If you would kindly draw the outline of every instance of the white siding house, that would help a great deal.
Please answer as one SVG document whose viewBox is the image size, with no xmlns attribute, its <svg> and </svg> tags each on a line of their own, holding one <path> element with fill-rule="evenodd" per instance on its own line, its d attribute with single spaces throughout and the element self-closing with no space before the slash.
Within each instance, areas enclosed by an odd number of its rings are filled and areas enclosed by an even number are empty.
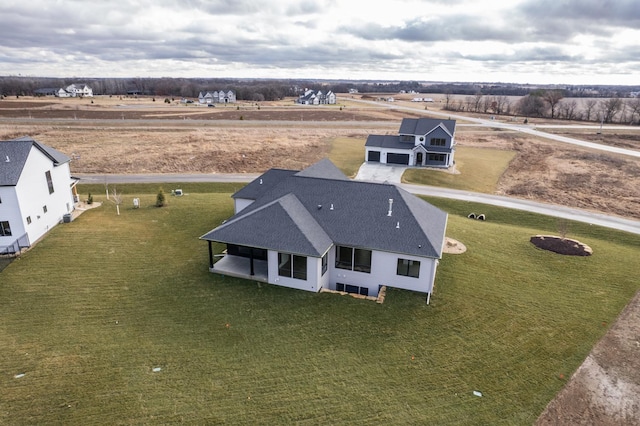
<svg viewBox="0 0 640 426">
<path fill-rule="evenodd" d="M 314 292 L 323 288 L 376 297 L 382 286 L 400 288 L 427 294 L 427 301 L 432 293 L 438 263 L 444 248 L 447 214 L 421 199 L 393 185 L 350 180 L 328 160 L 323 160 L 302 171 L 271 169 L 234 194 L 235 215 L 202 237 L 209 245 L 210 272 Z M 221 255 L 213 255 L 213 243 L 226 244 L 226 251 Z"/>
<path fill-rule="evenodd" d="M 369 135 L 365 147 L 365 161 L 372 163 L 395 164 L 420 167 L 424 166 L 442 168 L 448 168 L 454 165 L 455 143 L 455 120 L 440 120 L 424 118 L 404 118 L 401 124 L 398 135 Z"/>
<path fill-rule="evenodd" d="M 74 199 L 73 192 L 76 181 L 70 177 L 69 163 L 70 158 L 56 150 L 27 137 L 13 140 L 0 142 L 0 251 L 14 252 L 16 247 L 28 247 L 46 234 L 49 230 L 62 221 L 65 214 L 71 213 L 74 208 Z"/>
</svg>

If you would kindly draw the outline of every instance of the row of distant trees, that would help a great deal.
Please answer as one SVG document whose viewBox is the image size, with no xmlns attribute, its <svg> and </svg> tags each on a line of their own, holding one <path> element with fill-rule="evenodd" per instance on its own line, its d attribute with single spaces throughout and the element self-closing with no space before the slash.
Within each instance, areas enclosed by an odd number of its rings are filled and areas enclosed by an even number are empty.
<svg viewBox="0 0 640 426">
<path fill-rule="evenodd" d="M 444 94 L 445 109 L 453 111 L 465 111 L 478 113 L 502 115 L 517 115 L 525 117 L 530 117 L 600 122 L 609 123 L 640 124 L 640 97 L 624 98 L 617 96 L 600 99 L 590 98 L 586 99 L 566 98 L 564 90 L 551 89 L 549 90 L 535 90 L 521 97 L 515 102 L 509 96 L 488 96 L 481 93 L 464 97 L 454 96 L 450 93 Z"/>
<path fill-rule="evenodd" d="M 238 100 L 259 101 L 269 101 L 282 99 L 289 96 L 296 96 L 299 90 L 297 86 L 288 81 L 276 80 L 256 80 L 242 81 L 230 79 L 159 78 L 97 78 L 85 79 L 26 77 L 0 77 L 0 95 L 9 96 L 30 96 L 36 94 L 38 89 L 51 88 L 60 88 L 76 83 L 87 84 L 92 88 L 94 95 L 101 95 L 124 96 L 131 94 L 165 97 L 173 97 L 196 98 L 201 91 L 226 90 L 233 90 Z"/>
</svg>

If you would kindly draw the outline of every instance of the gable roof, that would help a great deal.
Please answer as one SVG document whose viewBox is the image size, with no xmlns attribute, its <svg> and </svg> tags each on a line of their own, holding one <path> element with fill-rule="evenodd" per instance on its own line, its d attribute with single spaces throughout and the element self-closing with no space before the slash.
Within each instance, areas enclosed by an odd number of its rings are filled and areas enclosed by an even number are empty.
<svg viewBox="0 0 640 426">
<path fill-rule="evenodd" d="M 69 157 L 51 147 L 36 141 L 30 137 L 23 137 L 7 141 L 0 141 L 0 186 L 16 186 L 23 170 L 32 147 L 36 148 L 52 161 L 55 167 L 70 161 Z"/>
<path fill-rule="evenodd" d="M 226 223 L 202 236 L 205 240 L 247 245 L 308 255 L 320 256 L 327 243 L 435 258 L 441 257 L 447 220 L 447 214 L 421 199 L 391 184 L 387 184 L 327 178 L 296 173 L 287 174 L 281 173 L 279 182 L 265 186 L 265 177 L 262 185 L 252 189 L 255 201 L 235 215 Z M 301 251 L 300 235 L 307 236 L 316 253 L 311 250 Z M 273 208 L 275 201 L 283 211 Z M 389 199 L 393 200 L 389 217 Z M 293 196 L 296 202 L 289 200 L 288 195 Z M 234 225 L 233 231 L 227 223 Z M 316 229 L 314 223 L 323 231 Z"/>
<path fill-rule="evenodd" d="M 408 135 L 425 135 L 431 132 L 437 127 L 441 125 L 445 128 L 443 129 L 448 132 L 450 136 L 454 136 L 456 121 L 454 120 L 443 120 L 424 118 L 404 118 L 401 123 L 401 125 L 398 133 Z"/>
</svg>

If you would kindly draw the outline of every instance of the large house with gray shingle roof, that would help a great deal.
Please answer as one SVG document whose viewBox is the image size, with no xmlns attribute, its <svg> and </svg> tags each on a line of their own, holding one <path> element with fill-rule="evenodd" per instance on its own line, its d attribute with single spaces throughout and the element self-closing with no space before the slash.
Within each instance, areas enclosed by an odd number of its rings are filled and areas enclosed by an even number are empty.
<svg viewBox="0 0 640 426">
<path fill-rule="evenodd" d="M 369 135 L 365 145 L 365 161 L 372 163 L 381 163 L 411 166 L 423 166 L 449 168 L 454 164 L 455 142 L 455 120 L 442 120 L 423 118 L 404 118 L 401 124 L 398 135 Z"/>
<path fill-rule="evenodd" d="M 28 247 L 63 220 L 64 215 L 73 211 L 74 205 L 75 180 L 71 178 L 69 166 L 70 158 L 62 153 L 29 137 L 0 142 L 0 253 L 13 253 L 24 247 Z"/>
<path fill-rule="evenodd" d="M 235 215 L 201 237 L 209 245 L 209 266 L 211 272 L 315 292 L 323 288 L 376 297 L 382 285 L 426 293 L 428 301 L 433 289 L 437 265 L 443 251 L 448 214 L 395 185 L 350 180 L 326 158 L 302 171 L 271 169 L 234 194 Z"/>
</svg>

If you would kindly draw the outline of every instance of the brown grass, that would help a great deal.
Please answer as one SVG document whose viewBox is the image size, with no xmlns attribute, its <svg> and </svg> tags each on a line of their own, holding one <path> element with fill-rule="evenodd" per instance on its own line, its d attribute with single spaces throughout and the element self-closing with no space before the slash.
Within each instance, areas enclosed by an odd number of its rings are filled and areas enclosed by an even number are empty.
<svg viewBox="0 0 640 426">
<path fill-rule="evenodd" d="M 242 103 L 232 106 L 211 108 L 173 103 L 166 106 L 161 98 L 105 98 L 83 99 L 26 98 L 0 101 L 0 118 L 6 118 L 0 128 L 0 140 L 29 135 L 74 157 L 72 168 L 73 173 L 190 173 L 261 172 L 273 167 L 299 169 L 330 155 L 331 142 L 344 137 L 366 140 L 367 134 L 395 134 L 402 118 L 426 116 L 429 111 L 442 109 L 441 96 L 433 95 L 435 103 L 414 103 L 408 98 L 383 107 L 357 104 L 348 100 L 332 106 L 298 106 L 291 99 L 260 104 Z M 515 151 L 516 155 L 498 182 L 498 193 L 600 211 L 640 219 L 640 166 L 630 158 L 551 142 L 514 131 L 494 130 L 475 126 L 465 127 L 459 126 L 456 136 L 459 146 L 495 148 Z M 637 131 L 618 130 L 601 135 L 583 130 L 554 130 L 557 133 L 618 146 L 637 147 L 640 136 Z M 394 105 L 417 108 L 412 113 L 395 109 Z M 91 119 L 82 119 L 84 113 Z"/>
</svg>

